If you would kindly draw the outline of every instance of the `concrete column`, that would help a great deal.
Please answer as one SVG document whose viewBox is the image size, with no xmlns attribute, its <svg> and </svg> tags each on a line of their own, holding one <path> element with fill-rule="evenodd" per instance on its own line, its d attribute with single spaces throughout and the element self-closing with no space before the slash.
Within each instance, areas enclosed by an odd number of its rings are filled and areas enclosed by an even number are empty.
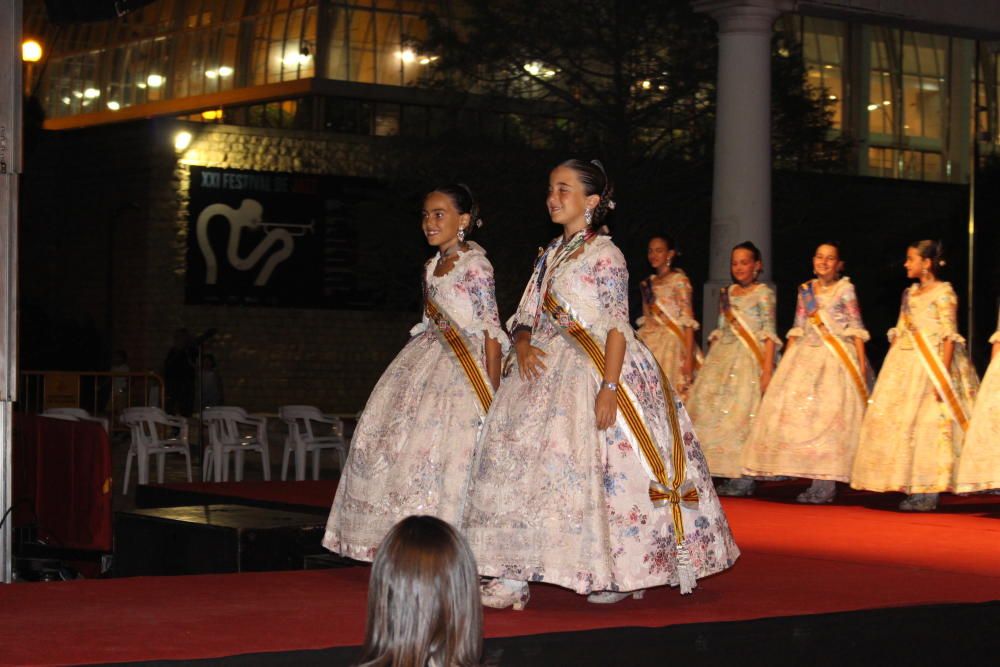
<svg viewBox="0 0 1000 667">
<path fill-rule="evenodd" d="M 704 288 L 703 326 L 706 333 L 715 327 L 719 289 L 731 282 L 729 265 L 731 247 L 749 239 L 761 249 L 764 261 L 763 281 L 768 278 L 771 255 L 771 156 L 770 134 L 771 44 L 773 24 L 778 15 L 793 8 L 791 0 L 697 0 L 693 4 L 696 11 L 710 14 L 718 22 L 719 44 L 719 59 L 716 95 L 716 116 L 709 279 Z"/>
</svg>

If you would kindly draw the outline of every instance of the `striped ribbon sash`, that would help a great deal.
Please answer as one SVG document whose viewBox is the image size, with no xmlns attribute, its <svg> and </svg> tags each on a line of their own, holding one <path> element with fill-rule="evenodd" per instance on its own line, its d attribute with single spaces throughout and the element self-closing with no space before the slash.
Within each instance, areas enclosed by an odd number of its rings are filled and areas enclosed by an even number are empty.
<svg viewBox="0 0 1000 667">
<path fill-rule="evenodd" d="M 731 304 L 728 288 L 721 288 L 720 293 L 720 308 L 724 317 L 738 338 L 747 348 L 757 362 L 760 369 L 764 369 L 765 354 L 758 341 L 753 335 L 749 326 L 745 321 L 735 305 Z"/>
<path fill-rule="evenodd" d="M 694 572 L 684 540 L 685 535 L 681 508 L 696 509 L 699 501 L 698 493 L 693 483 L 686 478 L 686 461 L 676 404 L 669 389 L 669 383 L 661 371 L 660 375 L 673 442 L 671 458 L 673 477 L 668 479 L 665 463 L 645 421 L 638 401 L 625 381 L 620 382 L 616 397 L 619 415 L 624 421 L 630 442 L 650 480 L 648 493 L 654 507 L 661 508 L 670 504 L 677 548 L 679 584 L 682 593 L 690 593 L 696 584 Z M 557 328 L 576 350 L 582 353 L 591 361 L 598 378 L 603 378 L 605 367 L 604 351 L 569 305 L 550 289 L 545 296 L 542 308 L 551 318 Z"/>
<path fill-rule="evenodd" d="M 855 360 L 851 357 L 842 340 L 832 333 L 833 330 L 827 320 L 825 312 L 819 307 L 811 281 L 800 285 L 800 291 L 810 324 L 817 330 L 825 346 L 841 363 L 852 382 L 863 405 L 867 405 L 868 391 L 866 383 Z"/>
<path fill-rule="evenodd" d="M 650 313 L 655 321 L 666 328 L 678 338 L 682 345 L 686 344 L 682 328 L 672 316 L 670 316 L 668 311 L 658 300 L 650 304 Z M 698 347 L 694 346 L 693 370 L 698 370 L 701 366 L 703 362 L 703 355 Z"/>
<path fill-rule="evenodd" d="M 945 367 L 939 355 L 933 349 L 930 343 L 917 326 L 909 314 L 908 292 L 904 292 L 904 297 L 902 311 L 902 322 L 912 338 L 918 351 L 921 362 L 932 384 L 938 393 L 954 421 L 959 425 L 963 432 L 967 431 L 969 426 L 969 419 L 955 389 L 950 373 Z"/>
<path fill-rule="evenodd" d="M 445 348 L 451 351 L 452 355 L 464 372 L 476 396 L 481 418 L 485 417 L 493 398 L 492 386 L 480 364 L 470 350 L 475 348 L 451 318 L 429 295 L 425 295 L 425 311 L 432 325 L 433 330 Z"/>
</svg>

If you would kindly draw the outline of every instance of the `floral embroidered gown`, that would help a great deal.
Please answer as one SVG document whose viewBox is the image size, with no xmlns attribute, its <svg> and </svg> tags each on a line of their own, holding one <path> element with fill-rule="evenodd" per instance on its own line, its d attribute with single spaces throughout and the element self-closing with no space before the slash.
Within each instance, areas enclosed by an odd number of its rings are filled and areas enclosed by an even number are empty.
<svg viewBox="0 0 1000 667">
<path fill-rule="evenodd" d="M 852 469 L 851 487 L 876 491 L 900 491 L 910 494 L 950 491 L 955 464 L 962 449 L 963 433 L 942 402 L 937 400 L 936 392 L 919 357 L 912 335 L 904 325 L 901 314 L 897 326 L 887 333 L 892 344 L 877 379 L 861 429 L 859 445 Z M 979 382 L 965 352 L 964 340 L 956 328 L 957 297 L 950 283 L 940 282 L 921 294 L 915 284 L 908 289 L 910 316 L 937 355 L 941 356 L 944 340 L 954 341 L 951 375 L 958 399 L 969 413 Z"/>
<path fill-rule="evenodd" d="M 435 515 L 457 526 L 461 517 L 461 505 L 481 421 L 476 395 L 450 349 L 444 347 L 425 316 L 411 331 L 411 339 L 386 370 L 375 387 L 358 422 L 345 468 L 339 483 L 323 541 L 325 548 L 358 560 L 372 561 L 376 548 L 390 528 L 403 517 L 415 514 Z M 507 346 L 507 336 L 500 327 L 495 299 L 493 269 L 482 248 L 470 241 L 448 274 L 434 277 L 434 259 L 426 263 L 424 280 L 427 291 L 464 332 L 484 370 L 485 333 Z"/>
<path fill-rule="evenodd" d="M 848 482 L 867 399 L 861 395 L 841 359 L 828 349 L 816 327 L 809 322 L 803 297 L 799 294 L 793 328 L 787 334 L 795 343 L 785 354 L 762 400 L 743 454 L 743 473 L 748 476 L 790 476 Z M 819 291 L 813 282 L 817 305 L 825 313 L 830 332 L 841 340 L 843 347 L 853 363 L 858 364 L 853 337 L 867 342 L 870 336 L 864 326 L 854 287 L 846 276 L 827 290 Z M 871 383 L 864 378 L 868 390 Z"/>
<path fill-rule="evenodd" d="M 558 265 L 551 273 L 552 283 L 542 284 L 543 265 L 552 261 L 561 246 L 561 237 L 552 242 L 539 258 L 532 279 L 508 328 L 531 327 L 533 345 L 543 350 L 545 369 L 536 380 L 522 380 L 515 368 L 503 380 L 484 426 L 471 476 L 463 527 L 483 575 L 556 584 L 583 594 L 600 590 L 625 591 L 678 583 L 677 553 L 670 505 L 655 509 L 649 497 L 649 479 L 630 443 L 620 410 L 612 428 L 598 432 L 594 410 L 600 379 L 590 360 L 565 338 L 541 307 L 549 287 L 572 307 L 603 350 L 608 331 L 617 330 L 627 339 L 621 379 L 634 391 L 652 437 L 671 474 L 673 440 L 666 401 L 673 401 L 677 409 L 687 478 L 694 483 L 700 498 L 696 509 L 682 508 L 685 543 L 696 578 L 728 569 L 739 555 L 682 403 L 661 385 L 659 368 L 648 349 L 637 341 L 628 320 L 627 271 L 623 255 L 607 236 L 598 236 L 585 245 L 581 254 Z"/>
<path fill-rule="evenodd" d="M 686 350 L 683 340 L 676 335 L 666 323 L 658 321 L 657 317 L 651 314 L 640 318 L 638 336 L 648 347 L 666 375 L 674 389 L 682 393 L 686 389 L 682 371 L 682 364 Z M 657 280 L 651 275 L 646 282 L 650 287 L 653 299 L 682 329 L 689 327 L 697 331 L 700 325 L 693 317 L 692 306 L 692 289 L 690 281 L 683 271 L 674 270 L 661 280 Z"/>
<path fill-rule="evenodd" d="M 736 478 L 742 475 L 742 452 L 761 401 L 760 378 L 761 371 L 753 354 L 737 336 L 720 312 L 718 326 L 709 336 L 711 346 L 686 403 L 713 476 Z M 761 347 L 770 339 L 780 349 L 781 343 L 775 332 L 775 296 L 770 287 L 761 283 L 749 292 L 738 296 L 733 293 L 735 285 L 728 287 L 730 302 L 737 308 Z"/>
<path fill-rule="evenodd" d="M 973 492 L 1000 488 L 1000 355 L 996 355 L 992 360 L 983 378 L 974 406 L 957 471 L 954 490 L 959 493 Z M 1000 320 L 997 330 L 988 341 L 992 344 L 1000 343 Z"/>
</svg>

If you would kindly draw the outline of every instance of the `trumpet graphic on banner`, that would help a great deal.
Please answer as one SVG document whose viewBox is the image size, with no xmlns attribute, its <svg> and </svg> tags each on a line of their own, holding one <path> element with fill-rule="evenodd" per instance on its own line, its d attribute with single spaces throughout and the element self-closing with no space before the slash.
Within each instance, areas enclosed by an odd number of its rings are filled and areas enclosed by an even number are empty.
<svg viewBox="0 0 1000 667">
<path fill-rule="evenodd" d="M 208 224 L 214 217 L 223 217 L 229 222 L 229 230 L 226 257 L 230 265 L 241 271 L 247 271 L 255 267 L 272 247 L 280 245 L 279 249 L 268 257 L 254 281 L 254 286 L 265 286 L 278 265 L 290 257 L 294 249 L 294 237 L 300 237 L 315 231 L 315 222 L 306 224 L 270 222 L 263 222 L 263 208 L 259 201 L 244 198 L 238 209 L 219 203 L 206 206 L 199 215 L 195 225 L 198 245 L 206 264 L 205 285 L 215 285 L 218 280 L 218 262 L 208 236 Z M 241 236 L 244 230 L 261 230 L 266 234 L 259 244 L 245 257 L 240 257 L 239 250 Z"/>
</svg>

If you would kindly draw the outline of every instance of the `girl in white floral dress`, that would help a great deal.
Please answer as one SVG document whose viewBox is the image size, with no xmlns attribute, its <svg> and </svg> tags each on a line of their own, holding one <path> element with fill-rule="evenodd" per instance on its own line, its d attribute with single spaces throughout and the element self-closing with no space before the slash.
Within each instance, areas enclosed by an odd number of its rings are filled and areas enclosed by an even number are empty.
<svg viewBox="0 0 1000 667">
<path fill-rule="evenodd" d="M 992 353 L 991 362 L 982 381 L 971 417 L 956 475 L 954 490 L 958 493 L 968 493 L 996 489 L 1000 489 L 1000 317 L 998 317 L 997 329 L 988 341 L 992 344 Z"/>
<path fill-rule="evenodd" d="M 515 339 L 516 358 L 496 397 L 481 438 L 471 476 L 463 527 L 483 575 L 495 578 L 483 587 L 483 601 L 487 606 L 524 608 L 529 596 L 528 581 L 552 583 L 586 595 L 591 602 L 611 603 L 654 586 L 679 585 L 683 593 L 691 590 L 699 578 L 727 569 L 739 556 L 683 406 L 662 380 L 660 369 L 647 348 L 637 341 L 628 320 L 627 271 L 624 257 L 608 236 L 595 231 L 612 205 L 610 185 L 600 164 L 571 159 L 551 171 L 547 206 L 551 219 L 565 229 L 540 255 L 516 313 L 507 324 Z"/>
<path fill-rule="evenodd" d="M 329 550 L 360 560 L 371 561 L 382 538 L 397 521 L 409 515 L 434 515 L 458 526 L 461 518 L 461 506 L 476 441 L 500 375 L 501 347 L 509 341 L 499 324 L 494 289 L 493 269 L 482 248 L 465 237 L 480 222 L 472 192 L 462 184 L 440 187 L 425 197 L 421 225 L 430 245 L 438 248 L 438 255 L 427 262 L 424 275 L 425 311 L 421 322 L 411 330 L 412 338 L 379 379 L 358 422 L 347 462 L 338 486 L 322 544 Z"/>
<path fill-rule="evenodd" d="M 687 404 L 712 475 L 728 479 L 718 487 L 720 495 L 751 495 L 754 488 L 754 480 L 742 477 L 742 453 L 761 402 L 761 398 L 771 379 L 776 351 L 782 345 L 775 332 L 775 296 L 770 287 L 756 281 L 763 264 L 760 251 L 753 243 L 747 241 L 736 246 L 731 253 L 731 271 L 734 284 L 721 291 L 718 328 L 709 335 L 710 348 L 692 390 Z"/>
<path fill-rule="evenodd" d="M 817 504 L 831 502 L 836 494 L 836 481 L 848 482 L 870 387 L 864 347 L 869 335 L 863 324 L 856 294 L 850 279 L 840 275 L 843 266 L 838 245 L 824 242 L 817 248 L 812 261 L 816 278 L 799 287 L 794 326 L 788 333 L 788 340 L 782 360 L 762 401 L 743 454 L 743 474 L 752 477 L 790 476 L 813 479 L 812 485 L 796 499 L 800 502 Z"/>
<path fill-rule="evenodd" d="M 908 248 L 904 266 L 908 277 L 920 281 L 905 290 L 898 323 L 889 333 L 891 345 L 877 380 L 861 429 L 859 446 L 852 469 L 851 487 L 876 491 L 899 491 L 909 494 L 898 507 L 907 511 L 929 511 L 936 508 L 939 492 L 951 490 L 955 465 L 962 448 L 964 433 L 979 382 L 965 352 L 964 341 L 956 327 L 957 297 L 950 283 L 937 280 L 937 272 L 943 264 L 940 243 L 928 240 L 915 243 Z"/>
<path fill-rule="evenodd" d="M 641 283 L 643 302 L 643 315 L 638 322 L 640 328 L 636 334 L 650 349 L 673 388 L 682 398 L 686 397 L 694 372 L 701 361 L 694 339 L 694 331 L 700 328 L 692 313 L 692 286 L 683 270 L 672 266 L 677 253 L 674 241 L 665 235 L 658 235 L 649 240 L 647 260 L 656 272 Z"/>
</svg>

